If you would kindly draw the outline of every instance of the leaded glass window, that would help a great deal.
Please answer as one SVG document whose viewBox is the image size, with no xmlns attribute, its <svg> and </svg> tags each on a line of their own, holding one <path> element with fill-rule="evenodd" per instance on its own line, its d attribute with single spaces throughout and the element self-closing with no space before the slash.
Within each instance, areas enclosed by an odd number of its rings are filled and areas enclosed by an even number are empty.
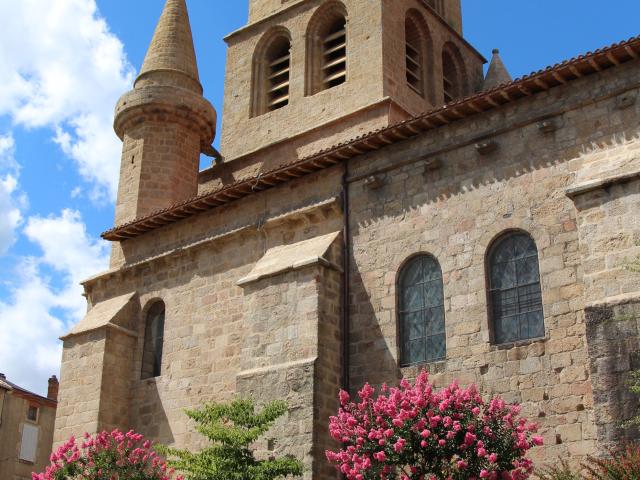
<svg viewBox="0 0 640 480">
<path fill-rule="evenodd" d="M 399 312 L 401 347 L 401 364 L 404 366 L 418 363 L 442 360 L 446 357 L 446 345 L 443 282 L 441 269 L 436 259 L 428 255 L 420 255 L 410 260 L 402 269 L 399 280 Z"/>
<path fill-rule="evenodd" d="M 143 379 L 156 377 L 160 376 L 161 372 L 164 333 L 165 313 L 165 307 L 164 302 L 160 301 L 153 304 L 149 310 L 146 319 L 144 343 L 143 349 L 142 370 L 141 376 Z"/>
<path fill-rule="evenodd" d="M 491 311 L 494 337 L 494 343 L 502 344 L 537 338 L 545 336 L 538 257 L 537 248 L 533 239 L 527 233 L 515 232 L 507 235 L 498 240 L 491 250 L 489 257 L 489 275 Z"/>
</svg>

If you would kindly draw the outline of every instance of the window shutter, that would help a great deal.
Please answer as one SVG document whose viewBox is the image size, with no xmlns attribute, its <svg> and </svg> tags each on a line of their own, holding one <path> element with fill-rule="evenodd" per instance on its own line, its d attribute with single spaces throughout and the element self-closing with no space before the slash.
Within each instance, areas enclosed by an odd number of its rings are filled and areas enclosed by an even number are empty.
<svg viewBox="0 0 640 480">
<path fill-rule="evenodd" d="M 290 45 L 287 39 L 279 39 L 279 41 L 284 43 L 280 48 L 275 51 L 273 57 L 269 58 L 268 71 L 268 101 L 267 110 L 272 111 L 284 107 L 289 103 L 289 87 L 290 65 Z"/>
<path fill-rule="evenodd" d="M 346 23 L 343 18 L 335 23 L 323 40 L 323 63 L 322 67 L 323 75 L 323 84 L 325 89 L 331 88 L 346 82 Z"/>
<path fill-rule="evenodd" d="M 20 451 L 20 459 L 28 462 L 35 463 L 36 459 L 37 446 L 38 442 L 39 428 L 33 425 L 24 424 L 22 430 L 22 437 Z"/>
</svg>

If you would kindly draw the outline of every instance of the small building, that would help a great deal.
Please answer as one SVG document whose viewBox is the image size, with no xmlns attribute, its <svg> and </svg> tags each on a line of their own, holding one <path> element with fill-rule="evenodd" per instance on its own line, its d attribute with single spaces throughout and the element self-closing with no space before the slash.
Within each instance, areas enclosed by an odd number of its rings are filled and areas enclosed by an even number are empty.
<svg viewBox="0 0 640 480">
<path fill-rule="evenodd" d="M 30 480 L 32 471 L 43 471 L 48 464 L 52 446 L 59 383 L 55 375 L 49 379 L 47 398 L 27 390 L 9 381 L 4 374 L 0 374 L 0 480 Z"/>
</svg>

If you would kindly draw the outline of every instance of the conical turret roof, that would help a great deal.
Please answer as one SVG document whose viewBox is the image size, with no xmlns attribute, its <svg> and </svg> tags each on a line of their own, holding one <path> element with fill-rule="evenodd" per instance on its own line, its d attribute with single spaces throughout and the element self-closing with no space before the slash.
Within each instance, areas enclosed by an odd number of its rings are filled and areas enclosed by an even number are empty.
<svg viewBox="0 0 640 480">
<path fill-rule="evenodd" d="M 185 0 L 167 0 L 163 11 L 144 61 L 140 74 L 136 82 L 136 88 L 143 84 L 170 85 L 183 87 L 201 93 L 202 89 L 200 82 L 191 28 Z"/>
<path fill-rule="evenodd" d="M 507 70 L 500 56 L 498 49 L 493 49 L 493 56 L 485 79 L 483 85 L 483 90 L 490 90 L 500 85 L 508 83 L 512 81 L 512 77 Z"/>
</svg>

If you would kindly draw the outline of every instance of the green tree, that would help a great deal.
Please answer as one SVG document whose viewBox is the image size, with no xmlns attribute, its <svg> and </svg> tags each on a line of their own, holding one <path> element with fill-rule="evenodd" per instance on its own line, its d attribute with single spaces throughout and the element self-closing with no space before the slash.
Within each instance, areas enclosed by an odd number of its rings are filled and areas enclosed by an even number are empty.
<svg viewBox="0 0 640 480">
<path fill-rule="evenodd" d="M 210 446 L 197 453 L 164 447 L 160 451 L 169 458 L 168 464 L 185 475 L 187 480 L 273 480 L 291 475 L 301 475 L 303 468 L 300 461 L 291 457 L 263 460 L 257 460 L 250 446 L 267 432 L 276 420 L 287 412 L 287 404 L 282 401 L 275 401 L 265 405 L 261 412 L 256 412 L 254 401 L 249 399 L 237 399 L 227 404 L 211 403 L 198 410 L 187 410 L 186 414 L 197 423 L 196 429 L 211 442 Z"/>
<path fill-rule="evenodd" d="M 630 391 L 635 395 L 640 396 L 640 370 L 635 370 L 630 373 L 629 386 Z M 630 261 L 625 265 L 625 269 L 636 273 L 640 273 L 640 256 L 637 256 L 636 258 Z M 624 424 L 626 427 L 635 426 L 640 426 L 640 411 L 639 413 L 629 421 Z M 628 315 L 630 321 L 636 321 L 636 315 Z"/>
</svg>

